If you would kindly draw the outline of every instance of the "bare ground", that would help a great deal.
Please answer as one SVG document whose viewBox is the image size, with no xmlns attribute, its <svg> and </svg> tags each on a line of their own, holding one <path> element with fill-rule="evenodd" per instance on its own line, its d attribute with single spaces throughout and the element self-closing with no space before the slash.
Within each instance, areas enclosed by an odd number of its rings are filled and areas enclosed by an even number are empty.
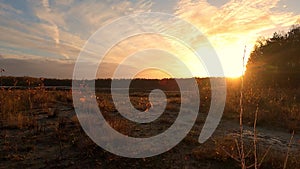
<svg viewBox="0 0 300 169">
<path fill-rule="evenodd" d="M 104 150 L 91 141 L 88 136 L 84 133 L 76 119 L 76 115 L 71 104 L 66 104 L 60 103 L 55 106 L 58 111 L 57 116 L 51 117 L 41 110 L 33 110 L 38 123 L 31 128 L 19 129 L 4 126 L 1 130 L 1 136 L 0 145 L 1 149 L 0 158 L 0 168 L 210 168 L 214 169 L 223 168 L 239 168 L 239 163 L 229 156 L 236 156 L 236 150 L 235 141 L 239 136 L 239 127 L 237 121 L 226 119 L 223 118 L 219 126 L 212 137 L 203 144 L 198 143 L 197 140 L 206 116 L 205 114 L 199 113 L 196 123 L 191 131 L 185 139 L 179 144 L 169 151 L 157 156 L 141 159 L 135 159 L 120 157 L 110 153 Z M 258 150 L 261 158 L 269 146 L 271 147 L 262 164 L 262 168 L 282 168 L 286 155 L 291 135 L 289 132 L 282 129 L 272 129 L 258 126 Z M 300 137 L 299 133 L 295 133 L 291 146 L 289 154 L 289 166 L 296 169 L 300 167 L 299 154 L 300 156 Z M 245 126 L 245 139 L 247 152 L 252 153 L 253 130 L 252 127 Z M 151 131 L 160 132 L 165 130 L 158 126 L 154 128 L 152 125 Z M 135 126 L 130 126 L 130 130 L 137 131 L 141 134 L 141 130 L 135 130 Z M 253 161 L 249 154 L 249 165 Z M 128 130 L 119 126 L 119 130 Z M 107 116 L 114 116 L 112 113 Z M 171 118 L 172 113 L 168 114 Z"/>
</svg>

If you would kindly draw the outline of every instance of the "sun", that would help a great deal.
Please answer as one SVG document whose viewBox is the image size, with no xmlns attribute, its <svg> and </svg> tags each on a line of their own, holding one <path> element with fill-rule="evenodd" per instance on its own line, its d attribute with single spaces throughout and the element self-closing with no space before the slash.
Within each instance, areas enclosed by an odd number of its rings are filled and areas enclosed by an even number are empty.
<svg viewBox="0 0 300 169">
<path fill-rule="evenodd" d="M 246 64 L 250 55 L 253 45 L 252 43 L 232 42 L 233 43 L 227 42 L 227 45 L 222 45 L 215 47 L 215 52 L 216 50 L 219 59 L 223 68 L 224 74 L 225 77 L 234 78 L 240 77 L 241 76 L 245 73 L 246 69 Z"/>
</svg>

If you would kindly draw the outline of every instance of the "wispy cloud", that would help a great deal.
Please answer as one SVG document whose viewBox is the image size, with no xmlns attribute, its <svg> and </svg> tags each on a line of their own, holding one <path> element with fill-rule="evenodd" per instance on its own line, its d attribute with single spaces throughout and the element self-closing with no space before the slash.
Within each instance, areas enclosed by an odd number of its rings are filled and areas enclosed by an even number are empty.
<svg viewBox="0 0 300 169">
<path fill-rule="evenodd" d="M 56 0 L 54 1 L 44 0 L 40 1 L 28 0 L 23 8 L 15 7 L 14 2 L 8 3 L 0 3 L 1 7 L 0 12 L 0 29 L 1 33 L 0 42 L 0 52 L 4 59 L 15 59 L 14 61 L 18 62 L 22 59 L 35 59 L 39 61 L 33 63 L 47 64 L 43 59 L 55 59 L 75 62 L 80 51 L 87 40 L 94 32 L 102 26 L 124 15 L 140 12 L 150 11 L 152 5 L 151 1 L 145 0 L 134 3 L 131 1 L 111 1 L 107 0 L 103 1 L 96 1 L 92 0 L 86 1 L 71 0 L 63 1 Z M 3 66 L 8 66 L 3 59 L 0 65 Z M 47 66 L 44 67 L 46 70 Z"/>
<path fill-rule="evenodd" d="M 132 11 L 132 13 L 137 11 L 132 9 L 138 9 L 141 11 L 149 11 L 150 3 L 146 1 L 141 1 L 137 4 L 133 4 L 129 1 L 123 1 L 116 3 L 112 3 L 108 1 L 101 2 L 91 1 L 73 1 L 71 0 L 62 2 L 60 1 L 51 1 L 51 3 L 47 0 L 41 1 L 29 1 L 29 10 L 33 12 L 36 18 L 32 21 L 28 19 L 25 23 L 26 14 L 17 16 L 15 21 L 8 16 L 13 12 L 20 14 L 23 12 L 6 4 L 1 4 L 4 10 L 1 9 L 0 28 L 2 32 L 5 36 L 1 36 L 1 41 L 11 46 L 23 48 L 28 48 L 32 49 L 37 48 L 41 48 L 46 49 L 46 53 L 51 51 L 60 55 L 64 55 L 64 53 L 69 53 L 66 47 L 73 48 L 76 52 L 69 56 L 65 54 L 67 59 L 76 57 L 79 51 L 89 37 L 99 28 L 110 21 Z M 9 8 L 9 12 L 5 10 Z M 3 50 L 7 50 L 2 48 L 4 54 Z"/>
<path fill-rule="evenodd" d="M 12 12 L 17 14 L 21 14 L 24 13 L 20 10 L 14 8 L 10 5 L 8 4 L 4 4 L 0 3 L 0 9 L 1 9 L 0 13 L 1 15 L 10 14 Z"/>
<path fill-rule="evenodd" d="M 45 8 L 46 14 L 38 15 L 40 18 L 40 19 L 44 19 L 49 22 L 52 26 L 53 34 L 53 38 L 55 41 L 56 45 L 59 45 L 60 39 L 59 34 L 59 30 L 57 24 L 56 24 L 54 19 L 51 15 L 52 11 L 49 5 L 49 1 L 47 0 L 42 0 L 43 7 Z M 47 16 L 48 13 L 50 16 Z"/>
<path fill-rule="evenodd" d="M 52 65 L 59 65 L 74 63 L 80 51 L 88 39 L 96 30 L 118 18 L 127 15 L 142 12 L 147 12 L 159 9 L 160 6 L 171 9 L 167 11 L 175 11 L 174 14 L 188 21 L 199 28 L 202 32 L 206 34 L 210 41 L 215 47 L 223 64 L 226 73 L 232 74 L 237 70 L 232 68 L 241 65 L 241 58 L 243 50 L 245 44 L 247 44 L 249 53 L 258 36 L 267 34 L 278 29 L 285 29 L 296 22 L 300 20 L 300 15 L 295 13 L 284 10 L 279 10 L 278 5 L 280 0 L 230 0 L 225 4 L 218 7 L 211 4 L 206 0 L 177 0 L 177 4 L 173 1 L 144 0 L 138 1 L 124 0 L 126 1 L 110 0 L 99 1 L 91 0 L 82 1 L 80 0 L 44 0 L 40 1 L 28 0 L 24 6 L 16 5 L 13 1 L 5 3 L 0 3 L 0 53 L 3 57 L 0 64 L 1 67 L 9 62 L 4 62 L 5 58 L 11 59 L 9 63 L 16 62 L 27 59 L 26 64 L 40 64 L 37 68 L 48 69 L 45 59 L 51 60 Z M 114 47 L 105 61 L 106 73 L 111 71 L 122 59 L 129 55 L 142 49 L 151 48 L 163 48 L 174 53 L 187 63 L 195 72 L 199 71 L 198 65 L 189 59 L 190 53 L 167 39 L 155 36 L 143 36 L 122 42 Z M 201 39 L 195 39 L 193 34 L 187 31 L 183 28 L 175 25 L 170 25 L 177 29 L 194 43 L 202 45 Z M 127 66 L 129 70 L 136 70 L 141 59 L 137 58 L 135 62 L 131 61 Z M 135 27 L 130 22 L 127 26 L 132 29 L 144 29 L 141 27 Z M 108 33 L 107 38 L 112 38 L 115 36 Z M 93 51 L 89 51 L 92 55 L 96 55 Z M 72 71 L 70 66 L 68 66 L 68 71 Z M 106 66 L 110 64 L 114 66 Z M 55 69 L 55 66 L 50 69 Z"/>
<path fill-rule="evenodd" d="M 296 20 L 300 18 L 300 15 L 293 14 L 292 12 L 282 12 L 273 10 L 277 5 L 280 0 L 257 0 L 253 1 L 241 0 L 232 0 L 227 3 L 219 8 L 213 6 L 204 0 L 193 1 L 189 0 L 182 0 L 179 1 L 176 13 L 179 16 L 189 21 L 197 26 L 209 35 L 222 34 L 230 34 L 232 35 L 243 32 L 252 32 L 259 33 L 260 31 L 269 29 L 273 27 L 280 26 L 289 26 L 295 24 Z"/>
</svg>

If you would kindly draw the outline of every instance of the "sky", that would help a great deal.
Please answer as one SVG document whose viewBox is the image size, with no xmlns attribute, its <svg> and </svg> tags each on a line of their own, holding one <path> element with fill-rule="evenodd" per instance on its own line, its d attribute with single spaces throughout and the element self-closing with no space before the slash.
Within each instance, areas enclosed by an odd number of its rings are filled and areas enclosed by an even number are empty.
<svg viewBox="0 0 300 169">
<path fill-rule="evenodd" d="M 96 31 L 125 16 L 136 15 L 146 12 L 155 12 L 166 13 L 181 19 L 191 24 L 201 31 L 215 51 L 222 66 L 225 75 L 212 75 L 208 73 L 203 62 L 195 57 L 195 53 L 177 39 L 153 34 L 146 34 L 130 37 L 121 41 L 111 48 L 103 58 L 97 72 L 97 78 L 131 78 L 135 77 L 146 78 L 187 77 L 184 70 L 188 69 L 192 75 L 197 77 L 216 76 L 236 77 L 241 75 L 243 71 L 243 61 L 244 49 L 246 45 L 246 61 L 253 48 L 258 37 L 270 37 L 276 31 L 288 31 L 292 25 L 300 24 L 300 0 L 294 0 L 171 0 L 63 0 L 43 0 L 39 1 L 33 0 L 0 0 L 0 68 L 6 69 L 1 75 L 10 76 L 26 76 L 56 78 L 72 78 L 74 66 L 80 53 L 84 48 L 87 42 Z M 203 40 L 194 38 L 194 33 L 185 31 L 186 27 L 179 25 L 173 26 L 174 31 L 180 32 L 183 38 L 201 48 Z M 114 31 L 136 29 L 143 29 L 136 20 L 130 23 L 112 30 L 107 30 L 107 37 L 100 38 L 114 38 Z M 99 58 L 95 52 L 91 60 L 91 64 L 99 63 Z M 95 48 L 101 48 L 102 43 L 98 43 Z M 82 75 L 82 77 L 90 78 L 90 75 Z M 207 57 L 204 52 L 201 57 Z"/>
</svg>

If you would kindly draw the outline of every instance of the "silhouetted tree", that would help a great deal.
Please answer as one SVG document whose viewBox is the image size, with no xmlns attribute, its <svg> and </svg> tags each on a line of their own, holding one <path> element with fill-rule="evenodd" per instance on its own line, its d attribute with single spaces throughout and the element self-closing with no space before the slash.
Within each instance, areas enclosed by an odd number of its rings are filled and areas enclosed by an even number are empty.
<svg viewBox="0 0 300 169">
<path fill-rule="evenodd" d="M 261 38 L 258 40 L 253 52 L 251 54 L 247 64 L 247 68 L 245 76 L 246 81 L 253 84 L 260 85 L 272 86 L 289 87 L 298 87 L 300 83 L 300 26 L 293 26 L 288 33 L 279 33 L 275 32 L 272 37 L 267 39 Z"/>
</svg>

